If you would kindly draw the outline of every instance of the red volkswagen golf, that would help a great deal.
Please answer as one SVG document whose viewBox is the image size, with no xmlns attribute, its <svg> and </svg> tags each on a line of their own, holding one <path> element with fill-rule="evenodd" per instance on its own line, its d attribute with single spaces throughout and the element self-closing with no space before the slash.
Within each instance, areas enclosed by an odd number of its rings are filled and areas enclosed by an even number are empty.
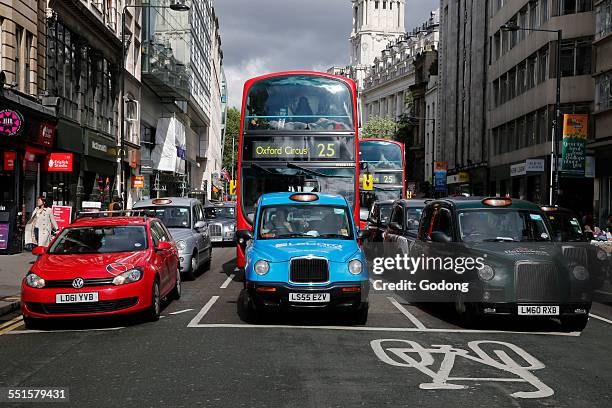
<svg viewBox="0 0 612 408">
<path fill-rule="evenodd" d="M 151 320 L 159 319 L 161 300 L 168 295 L 179 299 L 181 292 L 181 284 L 177 251 L 174 241 L 165 226 L 156 218 L 122 217 L 86 218 L 78 220 L 69 227 L 64 229 L 48 248 L 36 247 L 32 253 L 40 255 L 22 282 L 21 299 L 21 308 L 26 327 L 33 327 L 44 318 L 80 316 L 121 315 L 140 312 Z"/>
</svg>

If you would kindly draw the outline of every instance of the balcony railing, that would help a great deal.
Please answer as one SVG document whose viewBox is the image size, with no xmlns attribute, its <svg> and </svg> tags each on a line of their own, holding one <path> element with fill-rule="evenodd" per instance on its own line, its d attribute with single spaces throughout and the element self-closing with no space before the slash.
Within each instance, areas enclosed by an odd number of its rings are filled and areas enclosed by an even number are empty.
<svg viewBox="0 0 612 408">
<path fill-rule="evenodd" d="M 147 83 L 160 98 L 168 98 L 178 100 L 188 100 L 190 92 L 190 73 L 186 66 L 180 62 L 174 57 L 172 49 L 168 43 L 152 42 L 147 42 L 143 44 L 142 80 Z"/>
</svg>

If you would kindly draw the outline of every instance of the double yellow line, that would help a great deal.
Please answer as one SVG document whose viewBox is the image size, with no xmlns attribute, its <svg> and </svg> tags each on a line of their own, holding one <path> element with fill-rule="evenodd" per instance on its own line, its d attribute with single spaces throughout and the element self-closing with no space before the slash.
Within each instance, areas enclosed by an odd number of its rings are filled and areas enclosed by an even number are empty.
<svg viewBox="0 0 612 408">
<path fill-rule="evenodd" d="M 0 325 L 0 336 L 5 334 L 23 325 L 23 320 L 22 316 L 19 316 L 15 318 Z"/>
</svg>

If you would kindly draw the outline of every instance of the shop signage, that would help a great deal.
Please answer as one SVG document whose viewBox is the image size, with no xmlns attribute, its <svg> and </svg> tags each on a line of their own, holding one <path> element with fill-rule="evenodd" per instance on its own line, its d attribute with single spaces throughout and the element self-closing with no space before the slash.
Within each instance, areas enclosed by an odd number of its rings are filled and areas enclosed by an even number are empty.
<svg viewBox="0 0 612 408">
<path fill-rule="evenodd" d="M 57 223 L 60 230 L 70 225 L 71 222 L 72 208 L 71 206 L 56 206 L 52 206 L 52 211 Z"/>
<path fill-rule="evenodd" d="M 53 147 L 55 139 L 56 133 L 56 125 L 52 123 L 48 122 L 42 122 L 39 127 L 38 139 L 38 143 L 45 146 L 49 147 Z"/>
<path fill-rule="evenodd" d="M 46 170 L 49 172 L 73 172 L 73 153 L 50 153 L 47 158 L 47 166 Z"/>
<path fill-rule="evenodd" d="M 92 132 L 85 132 L 86 140 L 86 149 L 85 154 L 92 157 L 100 158 L 106 160 L 115 161 L 117 149 L 112 140 L 109 140 Z"/>
<path fill-rule="evenodd" d="M 153 172 L 153 161 L 149 159 L 142 159 L 140 163 L 140 173 L 143 174 L 152 174 Z"/>
<path fill-rule="evenodd" d="M 6 136 L 11 137 L 19 134 L 23 128 L 23 117 L 19 111 L 8 109 L 0 110 L 0 136 Z"/>
<path fill-rule="evenodd" d="M 447 177 L 447 184 L 451 184 L 468 183 L 469 181 L 469 173 L 465 172 L 460 172 L 460 173 L 448 176 Z"/>
<path fill-rule="evenodd" d="M 544 159 L 528 159 L 524 162 L 515 164 L 510 166 L 510 177 L 521 176 L 525 175 L 528 173 L 532 173 L 543 172 L 544 170 L 545 163 Z"/>
<path fill-rule="evenodd" d="M 3 170 L 6 171 L 12 171 L 15 169 L 16 153 L 17 152 L 11 151 L 5 151 L 3 157 Z"/>
<path fill-rule="evenodd" d="M 446 192 L 447 176 L 447 166 L 448 166 L 447 162 L 434 162 L 434 182 L 435 192 Z"/>
<path fill-rule="evenodd" d="M 8 248 L 9 230 L 9 224 L 7 223 L 0 223 L 0 249 L 4 250 Z"/>
<path fill-rule="evenodd" d="M 572 176 L 585 176 L 585 170 L 586 143 L 588 127 L 588 114 L 564 114 L 563 123 L 562 156 L 563 160 L 561 170 L 565 175 Z"/>
<path fill-rule="evenodd" d="M 132 188 L 139 189 L 145 188 L 144 187 L 144 176 L 140 175 L 136 175 L 132 177 Z"/>
<path fill-rule="evenodd" d="M 527 163 L 523 162 L 522 163 L 514 164 L 510 166 L 510 176 L 512 177 L 525 175 L 526 173 L 526 164 Z"/>
</svg>

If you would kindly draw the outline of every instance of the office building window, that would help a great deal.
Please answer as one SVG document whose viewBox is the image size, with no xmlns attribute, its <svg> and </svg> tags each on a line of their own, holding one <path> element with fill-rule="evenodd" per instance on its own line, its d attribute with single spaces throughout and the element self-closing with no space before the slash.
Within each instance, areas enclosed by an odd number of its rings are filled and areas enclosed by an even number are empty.
<svg viewBox="0 0 612 408">
<path fill-rule="evenodd" d="M 562 77 L 580 75 L 589 75 L 592 71 L 592 47 L 590 39 L 580 39 L 576 40 L 567 40 L 562 42 L 561 49 L 561 65 L 560 63 Z"/>
<path fill-rule="evenodd" d="M 22 90 L 22 77 L 21 73 L 22 56 L 23 32 L 23 28 L 16 24 L 15 37 L 15 81 L 17 84 L 18 89 Z"/>
<path fill-rule="evenodd" d="M 536 70 L 537 62 L 537 57 L 534 53 L 534 55 L 528 58 L 527 61 L 527 74 L 526 83 L 527 89 L 530 89 L 534 87 L 537 81 L 536 80 L 536 76 L 537 68 Z"/>
<path fill-rule="evenodd" d="M 32 81 L 30 69 L 32 68 L 30 63 L 33 39 L 32 33 L 26 32 L 26 38 L 24 58 L 24 71 L 25 79 L 24 77 L 25 87 L 25 92 L 29 94 L 33 92 L 33 88 L 31 82 Z"/>
<path fill-rule="evenodd" d="M 548 21 L 550 16 L 549 12 L 550 12 L 549 6 L 550 4 L 550 0 L 540 0 L 540 16 L 541 18 L 540 25 L 542 25 Z"/>
<path fill-rule="evenodd" d="M 529 4 L 529 28 L 533 29 L 538 27 L 539 26 L 538 21 L 538 14 L 537 9 L 538 5 L 537 1 L 531 1 Z M 530 33 L 529 31 L 528 34 Z"/>
<path fill-rule="evenodd" d="M 545 108 L 537 111 L 537 131 L 536 140 L 537 144 L 543 143 L 548 140 L 547 129 L 548 131 L 548 125 L 547 121 L 548 121 L 547 109 Z"/>
<path fill-rule="evenodd" d="M 548 62 L 549 56 L 548 49 L 547 47 L 539 51 L 538 56 L 538 83 L 545 82 L 548 78 Z"/>
<path fill-rule="evenodd" d="M 599 39 L 611 33 L 612 31 L 612 0 L 605 0 L 605 1 L 596 6 L 596 31 L 595 40 Z"/>
<path fill-rule="evenodd" d="M 526 61 L 523 61 L 518 65 L 517 70 L 517 95 L 519 95 L 525 92 L 527 88 L 526 85 Z"/>
<path fill-rule="evenodd" d="M 595 78 L 596 84 L 596 91 L 595 100 L 596 110 L 599 111 L 608 109 L 612 109 L 612 89 L 611 85 L 612 79 L 612 72 L 608 72 Z"/>
<path fill-rule="evenodd" d="M 508 73 L 508 93 L 509 99 L 512 99 L 516 97 L 516 71 L 515 69 L 511 69 Z"/>
<path fill-rule="evenodd" d="M 568 15 L 577 13 L 588 12 L 592 11 L 593 7 L 593 0 L 560 0 L 560 10 L 561 15 Z"/>
</svg>

